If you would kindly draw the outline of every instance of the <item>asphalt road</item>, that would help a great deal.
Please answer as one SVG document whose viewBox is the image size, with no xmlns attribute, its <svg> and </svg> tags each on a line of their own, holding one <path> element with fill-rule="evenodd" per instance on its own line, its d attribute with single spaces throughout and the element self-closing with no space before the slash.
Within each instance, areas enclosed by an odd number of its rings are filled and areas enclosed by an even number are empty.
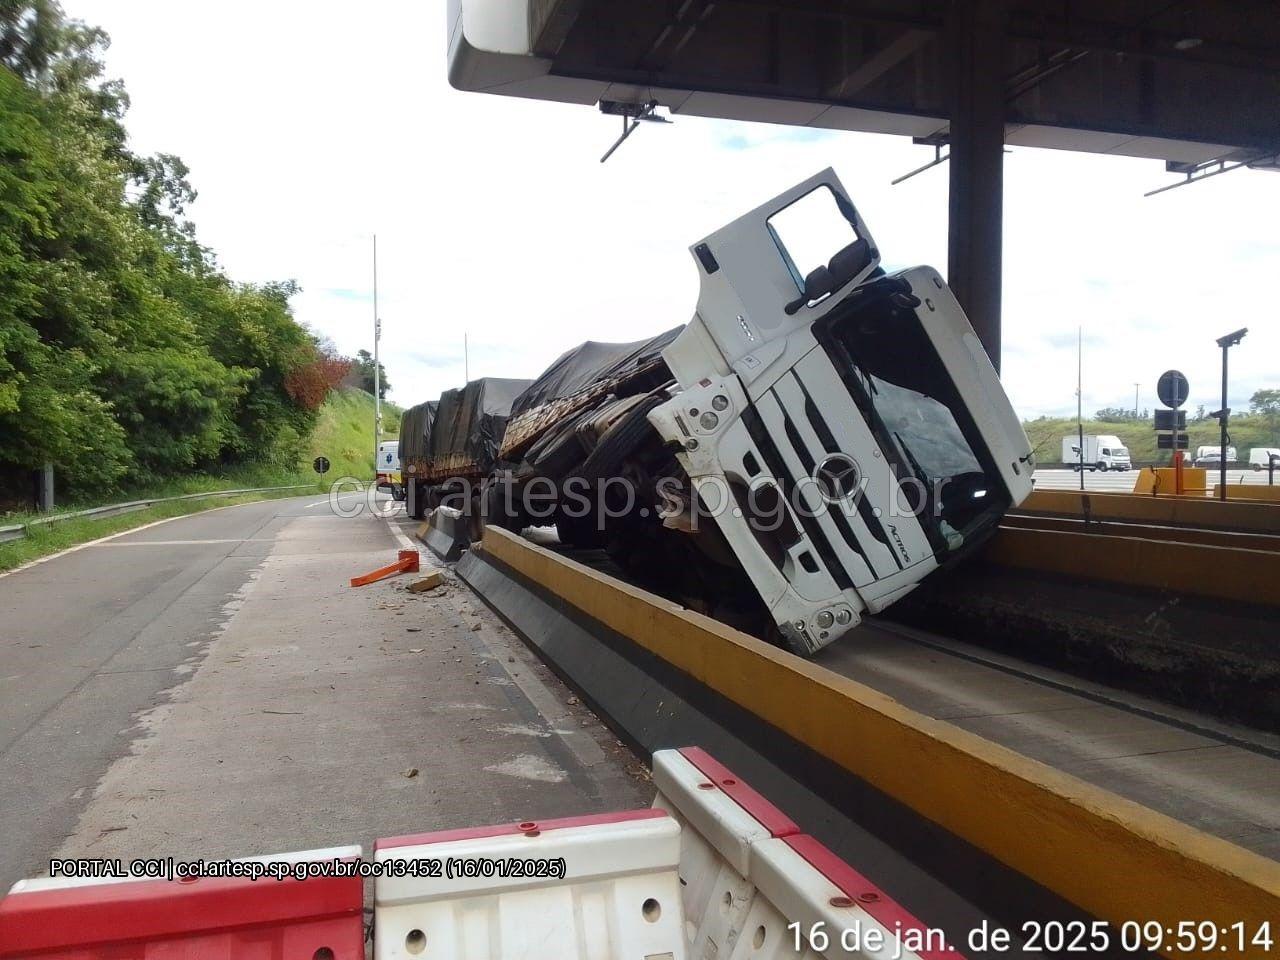
<svg viewBox="0 0 1280 960">
<path fill-rule="evenodd" d="M 431 596 L 406 594 L 401 578 L 352 591 L 346 580 L 388 562 L 403 544 L 383 519 L 334 517 L 326 498 L 311 496 L 222 508 L 161 523 L 74 550 L 0 578 L 0 893 L 20 877 L 45 873 L 51 856 L 249 856 L 351 843 L 421 830 L 638 805 L 648 800 L 612 737 L 530 656 L 504 627 L 455 583 Z"/>
</svg>

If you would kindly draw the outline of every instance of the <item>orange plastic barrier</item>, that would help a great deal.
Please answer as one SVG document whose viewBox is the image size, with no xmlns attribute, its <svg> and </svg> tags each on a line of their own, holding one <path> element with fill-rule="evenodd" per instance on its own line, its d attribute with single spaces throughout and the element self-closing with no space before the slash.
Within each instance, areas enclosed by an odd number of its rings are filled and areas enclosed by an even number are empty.
<svg viewBox="0 0 1280 960">
<path fill-rule="evenodd" d="M 395 563 L 379 568 L 369 573 L 350 579 L 350 587 L 357 587 L 365 585 L 405 572 L 418 572 L 420 568 L 420 560 L 419 553 L 415 550 L 401 550 Z"/>
</svg>

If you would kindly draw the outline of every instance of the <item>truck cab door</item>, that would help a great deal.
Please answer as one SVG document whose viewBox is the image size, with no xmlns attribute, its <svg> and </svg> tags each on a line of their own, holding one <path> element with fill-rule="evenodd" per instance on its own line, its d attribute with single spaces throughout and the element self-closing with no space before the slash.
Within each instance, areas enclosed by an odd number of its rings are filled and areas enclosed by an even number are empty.
<svg viewBox="0 0 1280 960">
<path fill-rule="evenodd" d="M 879 251 L 868 229 L 833 170 L 828 168 L 735 220 L 690 247 L 700 274 L 700 291 L 696 316 L 685 334 L 664 354 L 675 376 L 686 387 L 705 374 L 710 364 L 724 373 L 733 368 L 748 389 L 770 369 L 787 366 L 788 335 L 813 324 L 879 265 Z"/>
</svg>

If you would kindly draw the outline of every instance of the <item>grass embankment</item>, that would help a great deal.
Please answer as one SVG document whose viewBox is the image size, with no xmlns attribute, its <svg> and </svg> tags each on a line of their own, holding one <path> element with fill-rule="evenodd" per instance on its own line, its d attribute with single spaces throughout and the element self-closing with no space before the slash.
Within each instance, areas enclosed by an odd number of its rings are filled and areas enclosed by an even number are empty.
<svg viewBox="0 0 1280 960">
<path fill-rule="evenodd" d="M 264 464 L 243 466 L 213 474 L 191 475 L 148 486 L 119 491 L 100 501 L 60 504 L 56 513 L 72 512 L 99 505 L 254 487 L 306 485 L 310 488 L 158 503 L 130 513 L 101 519 L 84 518 L 30 526 L 24 539 L 0 544 L 0 571 L 8 570 L 38 558 L 78 544 L 160 520 L 239 503 L 326 492 L 333 481 L 344 476 L 371 478 L 373 397 L 361 390 L 348 389 L 334 392 L 321 409 L 316 427 L 300 462 L 292 469 Z M 394 439 L 399 426 L 400 408 L 383 402 L 384 434 Z M 29 522 L 45 515 L 25 512 L 0 514 L 0 527 Z M 330 471 L 322 479 L 312 470 L 313 459 L 323 455 L 331 461 Z"/>
<path fill-rule="evenodd" d="M 1113 435 L 1118 437 L 1129 451 L 1131 459 L 1138 464 L 1168 464 L 1171 451 L 1157 449 L 1157 436 L 1150 421 L 1115 423 L 1086 420 L 1083 428 L 1086 435 Z M 1025 422 L 1023 425 L 1040 464 L 1060 463 L 1062 451 L 1062 438 L 1078 434 L 1075 419 L 1059 418 L 1043 418 Z M 1231 446 L 1236 447 L 1239 459 L 1247 462 L 1250 448 L 1280 446 L 1280 438 L 1263 417 L 1246 415 L 1232 418 L 1229 427 Z M 1188 455 L 1193 458 L 1198 446 L 1217 446 L 1219 442 L 1219 426 L 1216 420 L 1188 423 L 1186 432 L 1189 439 Z"/>
</svg>

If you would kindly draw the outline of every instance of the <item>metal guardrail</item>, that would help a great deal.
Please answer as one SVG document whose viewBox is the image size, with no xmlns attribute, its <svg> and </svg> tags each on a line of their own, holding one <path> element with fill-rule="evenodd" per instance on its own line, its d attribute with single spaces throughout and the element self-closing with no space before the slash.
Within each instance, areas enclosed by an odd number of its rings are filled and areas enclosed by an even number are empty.
<svg viewBox="0 0 1280 960">
<path fill-rule="evenodd" d="M 313 488 L 316 484 L 302 484 L 254 488 L 243 488 L 195 493 L 170 497 L 144 499 L 103 506 L 41 518 L 24 523 L 5 526 L 0 526 L 0 543 L 9 542 L 25 538 L 30 527 L 41 525 L 48 525 L 75 518 L 105 518 L 142 510 L 159 503 L 262 492 L 297 489 Z"/>
</svg>

